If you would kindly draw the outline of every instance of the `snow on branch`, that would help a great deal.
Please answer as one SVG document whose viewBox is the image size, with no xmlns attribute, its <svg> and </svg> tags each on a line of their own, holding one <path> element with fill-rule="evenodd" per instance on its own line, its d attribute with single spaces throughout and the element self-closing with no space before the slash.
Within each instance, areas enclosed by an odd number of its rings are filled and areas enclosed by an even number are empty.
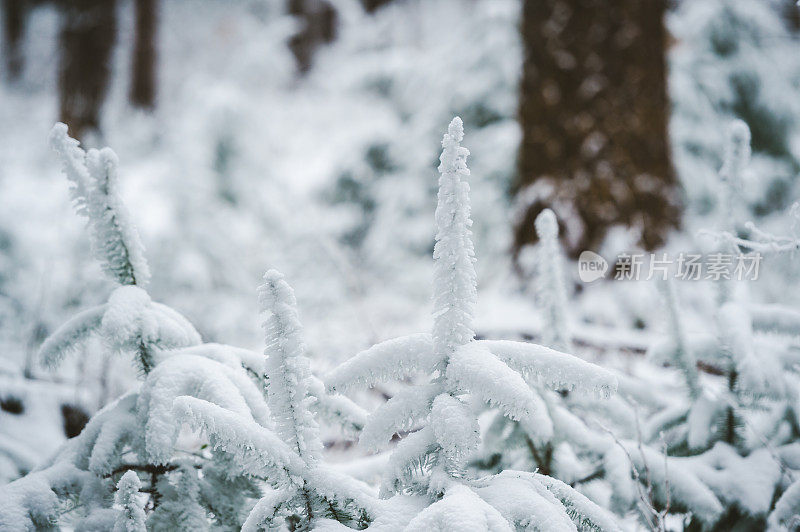
<svg viewBox="0 0 800 532">
<path fill-rule="evenodd" d="M 536 291 L 544 316 L 545 323 L 542 328 L 542 344 L 561 351 L 567 351 L 571 349 L 572 342 L 567 311 L 566 292 L 561 262 L 562 259 L 558 242 L 558 221 L 554 212 L 549 209 L 544 209 L 536 218 L 534 225 L 540 242 L 537 257 L 537 264 Z"/>
<path fill-rule="evenodd" d="M 522 377 L 478 342 L 473 342 L 460 348 L 450 359 L 446 372 L 447 380 L 454 388 L 470 392 L 491 406 L 498 407 L 510 418 L 519 420 L 527 416 L 533 409 L 536 403 L 534 393 Z"/>
<path fill-rule="evenodd" d="M 751 136 L 749 128 L 745 122 L 737 119 L 730 124 L 728 131 L 728 139 L 726 145 L 723 164 L 719 172 L 719 176 L 722 183 L 721 207 L 720 211 L 721 217 L 720 225 L 721 229 L 733 228 L 736 222 L 735 213 L 736 203 L 740 195 L 743 184 L 743 173 L 750 160 L 751 150 L 750 146 Z"/>
<path fill-rule="evenodd" d="M 434 357 L 432 335 L 423 333 L 419 333 L 385 341 L 359 353 L 330 372 L 325 379 L 328 389 L 332 391 L 344 392 L 357 387 L 370 387 L 382 382 L 408 377 L 417 372 L 430 374 L 441 359 Z"/>
<path fill-rule="evenodd" d="M 505 471 L 484 481 L 482 486 L 476 489 L 478 495 L 500 511 L 507 521 L 513 524 L 515 530 L 522 529 L 564 531 L 576 531 L 577 529 L 567 510 L 557 497 L 556 497 L 531 475 L 512 471 Z"/>
<path fill-rule="evenodd" d="M 433 384 L 421 386 L 411 386 L 396 394 L 385 403 L 375 410 L 360 437 L 359 443 L 368 449 L 380 449 L 386 447 L 394 435 L 405 431 L 409 431 L 425 421 L 430 411 L 434 399 L 441 391 L 440 386 Z"/>
<path fill-rule="evenodd" d="M 117 484 L 117 491 L 115 495 L 115 503 L 122 507 L 122 511 L 118 515 L 113 532 L 146 532 L 146 517 L 142 502 L 140 500 L 139 490 L 141 487 L 141 482 L 136 472 L 129 469 L 121 478 Z"/>
<path fill-rule="evenodd" d="M 578 526 L 579 530 L 593 530 L 605 532 L 622 532 L 610 513 L 593 503 L 585 496 L 558 479 L 538 473 L 521 473 L 509 472 L 505 474 L 529 475 L 539 482 L 558 499 L 565 508 L 569 516 Z"/>
<path fill-rule="evenodd" d="M 501 340 L 481 340 L 476 342 L 487 349 L 498 358 L 530 379 L 538 379 L 553 389 L 583 392 L 593 392 L 606 397 L 617 390 L 617 378 L 610 372 L 594 364 L 582 360 L 574 356 L 535 344 Z"/>
<path fill-rule="evenodd" d="M 101 305 L 80 312 L 63 324 L 47 338 L 40 348 L 38 354 L 39 358 L 43 365 L 49 368 L 56 368 L 67 355 L 78 350 L 87 339 L 100 328 L 101 322 L 106 310 L 106 305 Z"/>
<path fill-rule="evenodd" d="M 53 530 L 53 524 L 58 522 L 63 510 L 60 495 L 64 493 L 78 493 L 76 487 L 82 485 L 89 474 L 68 463 L 62 463 L 40 471 L 35 471 L 12 483 L 0 487 L 0 530 Z"/>
<path fill-rule="evenodd" d="M 245 474 L 268 478 L 271 484 L 278 486 L 291 485 L 291 477 L 302 477 L 306 467 L 298 455 L 272 431 L 229 410 L 204 400 L 182 395 L 174 401 L 174 411 L 178 419 L 188 423 L 193 429 L 205 431 L 214 449 L 221 450 L 230 456 L 238 469 Z"/>
<path fill-rule="evenodd" d="M 145 445 L 149 458 L 155 463 L 168 463 L 180 428 L 180 424 L 172 405 L 180 396 L 189 396 L 212 403 L 236 414 L 245 420 L 267 425 L 267 413 L 260 391 L 241 369 L 237 370 L 211 360 L 191 355 L 176 355 L 168 358 L 155 367 L 141 389 L 137 406 L 138 414 L 145 429 Z"/>
<path fill-rule="evenodd" d="M 274 490 L 260 499 L 253 508 L 247 518 L 240 532 L 259 532 L 266 530 L 280 529 L 281 525 L 285 518 L 283 514 L 283 507 L 293 499 L 296 495 L 296 491 L 292 486 L 280 489 Z"/>
<path fill-rule="evenodd" d="M 88 217 L 94 253 L 108 275 L 122 285 L 130 284 L 144 286 L 149 280 L 150 274 L 139 235 L 119 195 L 117 175 L 118 158 L 111 149 L 83 151 L 76 140 L 69 137 L 67 125 L 57 122 L 50 134 L 50 146 L 61 156 L 65 175 L 73 182 L 72 195 L 78 213 Z"/>
<path fill-rule="evenodd" d="M 476 493 L 466 486 L 454 486 L 447 491 L 442 499 L 426 508 L 411 521 L 405 530 L 407 532 L 446 532 L 458 530 L 481 530 L 497 532 L 510 532 L 514 530 L 500 512 L 479 497 Z M 556 531 L 560 529 L 549 529 Z"/>
<path fill-rule="evenodd" d="M 319 460 L 322 447 L 317 424 L 310 409 L 314 399 L 309 394 L 310 375 L 309 362 L 305 355 L 305 348 L 301 336 L 302 328 L 299 321 L 294 293 L 279 271 L 269 269 L 264 276 L 265 283 L 258 289 L 259 300 L 265 313 L 270 313 L 263 325 L 266 335 L 266 375 L 268 383 L 267 392 L 268 402 L 278 435 L 294 449 L 310 465 Z"/>
<path fill-rule="evenodd" d="M 414 480 L 417 475 L 424 476 L 436 462 L 435 453 L 439 448 L 431 425 L 426 426 L 402 439 L 392 452 L 387 465 L 381 490 L 381 496 L 388 496 L 392 493 L 399 492 L 407 488 L 413 489 Z"/>
<path fill-rule="evenodd" d="M 470 174 L 465 161 L 470 152 L 460 145 L 464 135 L 462 120 L 456 116 L 451 122 L 443 138 L 439 169 L 440 174 L 438 200 L 435 216 L 437 228 L 433 257 L 434 261 L 434 279 L 433 308 L 434 320 L 433 335 L 434 351 L 439 358 L 449 355 L 459 346 L 475 338 L 471 328 L 477 297 L 477 279 L 474 266 L 475 256 L 471 235 L 469 185 L 465 179 Z"/>
</svg>

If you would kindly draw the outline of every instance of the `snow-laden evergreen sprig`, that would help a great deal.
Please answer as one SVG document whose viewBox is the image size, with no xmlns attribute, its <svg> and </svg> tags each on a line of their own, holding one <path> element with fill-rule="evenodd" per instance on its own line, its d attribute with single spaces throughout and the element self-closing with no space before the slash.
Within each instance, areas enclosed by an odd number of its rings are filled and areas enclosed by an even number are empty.
<svg viewBox="0 0 800 532">
<path fill-rule="evenodd" d="M 452 120 L 442 141 L 443 150 L 440 157 L 438 202 L 435 214 L 437 230 L 433 255 L 434 261 L 433 309 L 434 323 L 432 336 L 435 355 L 445 361 L 458 347 L 473 340 L 472 321 L 477 299 L 477 278 L 474 266 L 475 257 L 471 234 L 469 186 L 465 178 L 470 175 L 465 161 L 470 152 L 460 144 L 464 136 L 462 120 L 457 117 Z"/>
<path fill-rule="evenodd" d="M 800 250 L 800 238 L 798 234 L 800 215 L 800 203 L 794 203 L 789 210 L 788 216 L 791 220 L 790 229 L 791 235 L 777 235 L 761 230 L 753 221 L 748 221 L 741 227 L 737 227 L 736 202 L 741 193 L 743 179 L 742 175 L 750 160 L 750 143 L 751 135 L 747 124 L 740 120 L 736 120 L 731 124 L 725 151 L 724 162 L 719 172 L 722 189 L 719 227 L 715 231 L 702 230 L 700 234 L 710 236 L 718 241 L 722 249 L 730 251 L 756 253 L 764 256 L 769 255 L 792 253 Z M 746 237 L 739 236 L 741 232 L 746 233 Z"/>
<path fill-rule="evenodd" d="M 744 121 L 736 119 L 730 124 L 728 130 L 728 137 L 725 149 L 723 164 L 719 172 L 722 188 L 720 211 L 720 230 L 735 230 L 736 221 L 736 208 L 743 186 L 743 173 L 749 163 L 751 152 L 750 144 L 751 136 L 750 129 Z"/>
<path fill-rule="evenodd" d="M 270 314 L 263 325 L 267 336 L 265 353 L 268 403 L 276 425 L 275 429 L 278 435 L 294 449 L 311 466 L 319 460 L 322 447 L 317 424 L 310 409 L 314 399 L 309 393 L 310 383 L 309 361 L 305 356 L 305 347 L 301 337 L 302 331 L 297 312 L 295 294 L 277 270 L 269 270 L 264 276 L 264 284 L 257 289 L 263 312 Z"/>
<path fill-rule="evenodd" d="M 561 250 L 558 241 L 558 221 L 554 212 L 549 209 L 545 209 L 536 217 L 535 227 L 539 241 L 537 256 L 536 292 L 539 299 L 539 304 L 544 316 L 544 321 L 541 334 L 542 344 L 557 350 L 568 351 L 572 349 L 572 344 L 567 311 L 566 289 L 563 276 Z"/>
<path fill-rule="evenodd" d="M 274 274 L 261 298 L 272 314 L 267 323 L 269 357 L 225 345 L 200 343 L 199 335 L 187 320 L 170 308 L 151 301 L 145 289 L 133 284 L 120 285 L 105 304 L 78 315 L 46 342 L 42 352 L 46 361 L 56 366 L 67 352 L 76 351 L 91 336 L 100 337 L 109 350 L 135 351 L 140 362 L 142 385 L 96 413 L 78 436 L 67 441 L 51 459 L 26 476 L 0 488 L 0 530 L 51 530 L 67 524 L 77 530 L 112 530 L 125 513 L 142 517 L 132 504 L 142 502 L 149 531 L 239 529 L 265 489 L 290 490 L 291 496 L 281 507 L 287 509 L 286 518 L 300 524 L 331 518 L 363 528 L 378 511 L 369 488 L 320 464 L 316 457 L 321 446 L 311 408 L 354 433 L 362 429 L 366 413 L 345 397 L 325 394 L 323 383 L 309 374 L 290 288 Z M 90 171 L 81 164 L 86 159 L 73 140 L 62 137 L 67 173 L 74 177 L 77 203 L 86 202 Z M 186 426 L 207 434 L 188 441 L 178 435 Z M 267 402 L 272 402 L 278 415 L 272 416 Z M 134 476 L 141 482 L 136 497 Z"/>
<path fill-rule="evenodd" d="M 651 417 L 645 425 L 644 436 L 649 442 L 664 441 L 671 460 L 684 460 L 703 486 L 717 497 L 726 516 L 725 526 L 760 528 L 776 525 L 785 519 L 787 506 L 781 496 L 800 469 L 800 462 L 783 457 L 799 438 L 797 399 L 800 392 L 796 354 L 792 353 L 800 321 L 795 311 L 778 305 L 750 305 L 744 290 L 734 299 L 730 279 L 715 282 L 719 295 L 709 332 L 689 335 L 680 326 L 681 313 L 675 298 L 667 294 L 671 325 L 668 338 L 653 346 L 650 355 L 681 369 L 689 391 L 687 399 Z M 727 191 L 722 200 L 726 208 L 721 225 L 723 230 L 709 233 L 717 237 L 724 253 L 737 253 L 743 249 L 761 253 L 777 242 L 772 236 L 758 230 L 752 225 L 746 226 L 755 242 L 739 238 L 735 209 L 733 203 L 749 154 L 749 132 L 743 123 L 735 123 L 731 129 L 720 178 Z M 714 369 L 720 377 L 708 376 L 698 380 L 694 367 L 695 361 Z M 739 488 L 742 476 L 758 471 L 746 493 Z M 704 525 L 714 524 L 706 519 Z"/>
<path fill-rule="evenodd" d="M 54 369 L 68 353 L 79 350 L 90 336 L 98 336 L 113 350 L 133 353 L 141 374 L 148 374 L 155 365 L 158 352 L 201 343 L 200 336 L 188 320 L 173 309 L 152 301 L 144 288 L 149 279 L 150 274 L 139 235 L 119 194 L 117 172 L 118 159 L 111 149 L 84 151 L 76 140 L 68 136 L 66 124 L 57 123 L 50 132 L 50 144 L 61 157 L 65 174 L 72 183 L 71 194 L 78 213 L 87 217 L 94 253 L 106 273 L 120 285 L 111 295 L 107 304 L 83 311 L 56 330 L 41 346 L 39 356 L 44 365 Z"/>
<path fill-rule="evenodd" d="M 696 360 L 690 349 L 681 316 L 674 282 L 670 279 L 660 284 L 660 288 L 666 305 L 669 331 L 669 335 L 673 344 L 674 351 L 671 357 L 683 374 L 692 399 L 698 398 L 701 392 Z"/>
<path fill-rule="evenodd" d="M 146 516 L 139 491 L 141 487 L 141 482 L 136 472 L 129 470 L 122 476 L 117 484 L 117 491 L 115 495 L 115 502 L 121 509 L 114 526 L 114 532 L 146 532 Z"/>
<path fill-rule="evenodd" d="M 426 497 L 430 504 L 410 522 L 408 530 L 454 530 L 463 525 L 478 530 L 508 530 L 559 522 L 562 530 L 576 530 L 572 520 L 592 519 L 583 512 L 571 511 L 536 480 L 519 484 L 520 497 L 503 498 L 506 483 L 503 477 L 487 477 L 476 483 L 466 466 L 480 444 L 478 417 L 488 403 L 513 420 L 531 420 L 543 404 L 531 382 L 608 395 L 616 388 L 616 379 L 603 369 L 572 356 L 532 344 L 475 340 L 472 326 L 477 290 L 470 226 L 466 158 L 468 151 L 459 145 L 464 135 L 460 118 L 454 118 L 444 136 L 436 214 L 437 229 L 434 253 L 433 332 L 429 335 L 419 334 L 387 341 L 356 355 L 333 371 L 326 381 L 333 392 L 371 386 L 383 381 L 426 373 L 430 381 L 403 390 L 368 418 L 360 443 L 373 449 L 385 446 L 394 434 L 413 429 L 393 450 L 382 485 L 381 495 L 405 494 Z M 602 511 L 587 501 L 587 507 Z"/>
<path fill-rule="evenodd" d="M 176 523 L 191 522 L 197 524 L 190 529 L 199 530 L 213 522 L 229 528 L 240 528 L 256 494 L 258 478 L 288 479 L 291 471 L 302 471 L 305 466 L 296 454 L 272 432 L 268 408 L 259 382 L 252 379 L 241 363 L 225 356 L 235 349 L 205 345 L 193 349 L 212 354 L 208 357 L 186 351 L 175 353 L 159 361 L 145 379 L 140 390 L 122 397 L 94 415 L 79 436 L 68 441 L 49 462 L 33 473 L 0 489 L 0 499 L 11 502 L 0 506 L 0 524 L 5 519 L 23 529 L 30 521 L 27 515 L 46 515 L 52 524 L 66 518 L 83 526 L 111 530 L 118 512 L 112 510 L 114 487 L 120 477 L 129 471 L 142 472 L 143 492 L 148 494 L 148 530 L 181 530 Z M 225 433 L 226 438 L 210 438 L 211 449 L 186 449 L 179 446 L 178 431 L 186 424 Z M 234 454 L 258 447 L 268 449 L 243 467 L 231 459 Z M 63 501 L 79 498 L 82 503 L 65 513 L 62 508 Z M 196 411 L 206 416 L 201 423 L 194 420 Z M 43 499 L 52 498 L 51 506 L 43 506 Z"/>
<path fill-rule="evenodd" d="M 78 212 L 89 219 L 94 253 L 108 275 L 120 284 L 145 286 L 151 277 L 139 235 L 119 195 L 117 174 L 118 158 L 110 148 L 92 149 L 86 152 L 80 147 L 78 141 L 69 137 L 67 125 L 57 122 L 50 134 L 50 145 L 61 157 L 65 173 L 72 183 L 72 196 Z"/>
<path fill-rule="evenodd" d="M 257 530 L 287 527 L 294 530 L 311 529 L 319 522 L 331 519 L 347 526 L 363 528 L 378 514 L 377 502 L 367 486 L 326 467 L 321 460 L 322 445 L 314 411 L 332 413 L 334 418 L 358 424 L 359 410 L 345 398 L 320 393 L 323 386 L 310 373 L 293 291 L 279 272 L 270 269 L 257 293 L 265 315 L 266 349 L 262 364 L 240 351 L 216 352 L 215 357 L 228 364 L 240 359 L 265 393 L 270 413 L 269 423 L 259 422 L 251 405 L 218 400 L 210 402 L 199 396 L 182 396 L 175 398 L 172 416 L 206 433 L 213 449 L 228 456 L 230 470 L 258 478 L 274 490 L 258 501 L 245 522 L 244 530 Z"/>
</svg>

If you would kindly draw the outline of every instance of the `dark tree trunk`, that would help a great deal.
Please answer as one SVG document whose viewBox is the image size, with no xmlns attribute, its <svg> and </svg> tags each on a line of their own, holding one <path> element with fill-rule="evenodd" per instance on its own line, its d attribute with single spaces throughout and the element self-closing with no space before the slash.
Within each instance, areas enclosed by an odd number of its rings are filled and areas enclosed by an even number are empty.
<svg viewBox="0 0 800 532">
<path fill-rule="evenodd" d="M 670 161 L 667 134 L 667 112 L 665 48 L 667 38 L 663 22 L 666 6 L 665 0 L 531 0 L 523 2 L 521 32 L 525 49 L 519 105 L 522 139 L 518 159 L 518 174 L 512 190 L 517 196 L 521 211 L 515 227 L 515 251 L 536 239 L 533 221 L 542 208 L 551 207 L 562 221 L 567 249 L 573 257 L 585 249 L 597 249 L 611 226 L 623 225 L 640 230 L 640 244 L 649 250 L 662 244 L 668 230 L 678 224 L 680 211 L 677 200 L 679 192 Z"/>
<path fill-rule="evenodd" d="M 370 13 L 374 13 L 378 9 L 383 6 L 391 2 L 393 0 L 360 0 L 366 12 Z"/>
<path fill-rule="evenodd" d="M 783 13 L 787 23 L 787 25 L 791 31 L 796 33 L 800 32 L 800 5 L 797 4 L 797 0 L 783 0 Z"/>
<path fill-rule="evenodd" d="M 62 2 L 63 14 L 60 41 L 61 52 L 59 70 L 60 120 L 68 125 L 72 135 L 80 137 L 89 130 L 99 130 L 101 109 L 107 92 L 110 76 L 110 58 L 116 35 L 116 0 L 67 0 Z"/>
<path fill-rule="evenodd" d="M 145 109 L 151 109 L 155 106 L 156 86 L 156 48 L 155 43 L 156 39 L 158 7 L 156 0 L 135 0 L 135 39 L 132 62 L 132 77 L 129 97 L 132 105 Z"/>
<path fill-rule="evenodd" d="M 4 48 L 6 69 L 8 79 L 13 81 L 19 77 L 22 71 L 24 58 L 22 51 L 22 42 L 24 33 L 25 21 L 25 16 L 27 11 L 26 0 L 3 0 L 3 7 L 4 33 Z"/>
<path fill-rule="evenodd" d="M 326 0 L 288 0 L 288 12 L 296 18 L 300 24 L 300 29 L 290 38 L 289 47 L 295 57 L 299 72 L 305 73 L 311 68 L 314 52 L 322 45 L 332 42 L 336 38 L 337 14 L 333 6 Z"/>
</svg>

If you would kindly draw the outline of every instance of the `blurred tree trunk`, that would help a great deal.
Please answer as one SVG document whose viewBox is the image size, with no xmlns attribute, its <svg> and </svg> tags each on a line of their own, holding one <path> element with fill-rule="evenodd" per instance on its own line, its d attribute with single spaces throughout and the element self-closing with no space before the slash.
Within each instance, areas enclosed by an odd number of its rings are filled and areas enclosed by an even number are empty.
<svg viewBox="0 0 800 532">
<path fill-rule="evenodd" d="M 101 109 L 107 92 L 110 76 L 110 58 L 116 35 L 116 0 L 66 0 L 61 3 L 63 13 L 60 40 L 59 88 L 60 100 L 60 120 L 68 125 L 72 135 L 80 137 L 89 130 L 99 130 Z"/>
<path fill-rule="evenodd" d="M 135 12 L 135 38 L 132 61 L 132 74 L 129 98 L 133 105 L 144 109 L 151 109 L 155 106 L 156 84 L 156 38 L 158 7 L 156 0 L 135 0 L 134 4 Z"/>
<path fill-rule="evenodd" d="M 391 2 L 393 0 L 360 0 L 366 12 L 373 13 L 380 8 L 385 5 Z"/>
<path fill-rule="evenodd" d="M 23 56 L 22 45 L 25 23 L 25 16 L 27 11 L 26 0 L 3 0 L 3 7 L 4 35 L 4 47 L 6 70 L 8 79 L 12 81 L 18 78 L 22 71 L 24 57 Z"/>
<path fill-rule="evenodd" d="M 585 249 L 598 249 L 610 227 L 621 224 L 640 230 L 640 244 L 649 250 L 662 244 L 668 230 L 678 224 L 680 211 L 677 201 L 679 191 L 671 165 L 667 134 L 668 102 L 666 92 L 665 44 L 667 38 L 664 23 L 666 0 L 539 0 L 523 2 L 521 29 L 524 51 L 523 73 L 519 96 L 519 118 L 522 130 L 517 179 L 512 188 L 517 197 L 519 213 L 515 229 L 515 252 L 535 240 L 534 219 L 545 206 L 554 209 L 563 225 L 565 243 L 570 254 L 575 256 Z"/>
<path fill-rule="evenodd" d="M 289 42 L 289 47 L 295 57 L 299 72 L 304 73 L 310 70 L 314 53 L 321 45 L 332 42 L 336 38 L 337 14 L 332 4 L 326 0 L 288 0 L 288 12 L 297 19 L 300 25 L 298 32 L 293 35 Z"/>
<path fill-rule="evenodd" d="M 798 5 L 797 0 L 783 0 L 783 12 L 787 21 L 787 25 L 791 31 L 796 32 L 794 33 L 800 32 L 800 5 Z"/>
</svg>

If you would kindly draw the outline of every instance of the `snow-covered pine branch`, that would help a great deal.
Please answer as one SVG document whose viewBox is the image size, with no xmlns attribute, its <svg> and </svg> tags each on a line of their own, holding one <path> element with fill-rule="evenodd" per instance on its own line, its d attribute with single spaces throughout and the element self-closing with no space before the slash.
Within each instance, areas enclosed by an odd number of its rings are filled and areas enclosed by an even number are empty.
<svg viewBox="0 0 800 532">
<path fill-rule="evenodd" d="M 519 482 L 519 495 L 509 499 L 501 495 L 507 487 L 502 477 L 484 477 L 477 488 L 466 466 L 480 444 L 478 417 L 486 405 L 495 406 L 509 418 L 531 420 L 542 407 L 542 401 L 528 382 L 542 380 L 546 385 L 609 394 L 616 389 L 616 379 L 603 369 L 572 356 L 528 343 L 476 341 L 471 327 L 477 294 L 468 192 L 466 158 L 468 151 L 460 145 L 463 135 L 462 121 L 454 118 L 442 142 L 438 203 L 436 214 L 437 231 L 434 252 L 433 335 L 416 335 L 386 341 L 353 357 L 332 372 L 328 379 L 328 388 L 341 391 L 370 386 L 392 379 L 428 374 L 428 383 L 408 386 L 370 416 L 360 439 L 363 446 L 380 449 L 397 433 L 414 430 L 397 444 L 390 457 L 381 492 L 384 497 L 422 497 L 430 504 L 409 523 L 409 530 L 455 530 L 468 519 L 471 529 L 486 530 L 518 529 L 532 523 L 560 523 L 564 530 L 576 530 L 572 519 L 581 520 L 538 482 Z"/>
<path fill-rule="evenodd" d="M 144 288 L 150 277 L 143 246 L 118 191 L 117 171 L 118 159 L 111 149 L 84 151 L 76 140 L 68 136 L 66 124 L 57 123 L 50 132 L 50 144 L 61 157 L 65 174 L 72 183 L 71 194 L 78 213 L 87 217 L 94 253 L 109 277 L 120 285 L 111 295 L 107 304 L 82 312 L 63 325 L 44 342 L 39 351 L 40 360 L 49 367 L 55 368 L 67 354 L 80 349 L 84 341 L 95 334 L 103 339 L 111 350 L 133 352 L 140 371 L 145 375 L 154 367 L 159 351 L 199 344 L 201 340 L 196 330 L 182 315 L 170 308 L 152 301 Z"/>
<path fill-rule="evenodd" d="M 141 482 L 136 472 L 129 470 L 122 476 L 117 484 L 117 491 L 115 495 L 115 503 L 122 509 L 118 516 L 114 525 L 114 532 L 146 532 L 146 528 L 145 523 L 146 517 L 139 491 L 141 487 Z"/>
<path fill-rule="evenodd" d="M 535 227 L 539 241 L 537 256 L 536 294 L 544 316 L 542 331 L 542 344 L 560 351 L 571 351 L 572 343 L 567 310 L 566 291 L 563 273 L 561 251 L 558 242 L 558 221 L 554 212 L 549 209 L 545 209 L 536 217 Z"/>
<path fill-rule="evenodd" d="M 313 529 L 319 522 L 330 520 L 359 528 L 365 527 L 378 513 L 377 503 L 369 489 L 357 481 L 327 468 L 321 461 L 322 445 L 314 413 L 315 405 L 322 403 L 323 409 L 341 419 L 358 420 L 358 410 L 345 397 L 314 395 L 322 386 L 310 373 L 293 291 L 278 271 L 270 270 L 264 276 L 264 283 L 258 290 L 259 300 L 266 315 L 264 325 L 266 336 L 265 360 L 262 365 L 240 350 L 219 352 L 213 356 L 244 371 L 256 374 L 265 391 L 270 413 L 270 423 L 259 423 L 253 414 L 253 408 L 246 405 L 225 404 L 221 401 L 210 402 L 201 397 L 176 397 L 172 414 L 207 434 L 213 449 L 229 457 L 229 466 L 240 474 L 258 476 L 273 490 L 256 503 L 244 525 L 244 530 L 262 530 L 285 525 L 292 529 Z"/>
<path fill-rule="evenodd" d="M 80 147 L 78 141 L 68 136 L 67 124 L 57 123 L 50 132 L 50 145 L 61 157 L 65 173 L 72 183 L 72 196 L 78 212 L 88 218 L 94 253 L 108 275 L 122 285 L 146 285 L 150 278 L 150 274 L 139 235 L 119 195 L 117 173 L 118 158 L 110 148 L 92 149 L 86 152 Z"/>
<path fill-rule="evenodd" d="M 722 167 L 719 172 L 722 187 L 720 211 L 720 230 L 734 229 L 737 222 L 736 216 L 737 206 L 743 186 L 743 173 L 749 163 L 751 152 L 750 144 L 751 138 L 750 129 L 744 121 L 736 119 L 729 126 L 728 135 Z"/>
<path fill-rule="evenodd" d="M 381 342 L 359 353 L 336 368 L 327 375 L 325 381 L 328 388 L 335 392 L 344 392 L 357 387 L 367 388 L 391 380 L 398 380 L 410 377 L 418 373 L 427 374 L 433 371 L 441 360 L 434 352 L 432 336 L 428 333 L 418 333 Z"/>
<path fill-rule="evenodd" d="M 696 399 L 701 393 L 696 361 L 688 343 L 680 313 L 675 285 L 671 279 L 659 285 L 663 296 L 667 312 L 669 336 L 674 350 L 672 354 L 671 359 L 683 373 L 691 398 Z"/>
<path fill-rule="evenodd" d="M 800 237 L 796 234 L 798 221 L 800 217 L 800 203 L 795 202 L 791 207 L 788 214 L 791 221 L 791 236 L 779 236 L 761 229 L 752 221 L 746 222 L 741 228 L 737 226 L 738 221 L 735 216 L 736 204 L 741 193 L 744 169 L 748 166 L 750 158 L 750 143 L 751 135 L 747 124 L 740 120 L 736 120 L 730 125 L 723 164 L 719 173 L 722 190 L 719 228 L 715 231 L 703 230 L 699 234 L 710 236 L 715 239 L 726 249 L 769 255 L 792 253 L 800 250 Z M 743 231 L 748 237 L 739 236 Z"/>
<path fill-rule="evenodd" d="M 297 312 L 294 293 L 278 271 L 270 269 L 264 276 L 264 284 L 259 287 L 258 294 L 263 312 L 269 313 L 263 325 L 267 336 L 265 354 L 268 404 L 275 423 L 276 432 L 282 440 L 291 446 L 308 465 L 313 465 L 319 460 L 322 447 L 317 424 L 310 410 L 313 397 L 309 395 L 310 373 L 309 364 L 301 337 L 302 331 Z"/>
<path fill-rule="evenodd" d="M 470 152 L 460 144 L 464 137 L 462 120 L 457 117 L 452 120 L 442 141 L 443 150 L 440 157 L 438 202 L 435 214 L 437 230 L 433 255 L 434 263 L 433 308 L 434 323 L 432 336 L 434 353 L 445 365 L 448 356 L 454 353 L 457 348 L 470 342 L 474 337 L 472 321 L 477 300 L 477 278 L 474 266 L 475 256 L 471 235 L 469 188 L 466 178 L 470 174 L 465 161 Z"/>
<path fill-rule="evenodd" d="M 206 529 L 213 525 L 228 529 L 239 529 L 260 490 L 258 473 L 275 478 L 288 478 L 288 471 L 302 471 L 306 466 L 298 456 L 270 430 L 272 424 L 260 377 L 254 381 L 241 359 L 251 359 L 244 350 L 215 345 L 198 345 L 201 339 L 191 324 L 175 310 L 152 301 L 140 284 L 148 277 L 140 246 L 115 189 L 115 158 L 108 152 L 83 152 L 60 125 L 52 133 L 53 144 L 62 153 L 78 210 L 89 217 L 96 253 L 119 284 L 105 304 L 82 313 L 61 328 L 42 346 L 43 359 L 52 366 L 57 365 L 65 353 L 79 349 L 90 336 L 100 337 L 109 350 L 134 351 L 144 380 L 139 390 L 132 391 L 96 413 L 78 436 L 67 441 L 50 460 L 25 477 L 0 488 L 0 530 L 50 529 L 68 523 L 77 529 L 112 530 L 120 513 L 114 506 L 115 497 L 139 527 L 142 515 L 132 506 L 139 501 L 133 490 L 133 477 L 139 474 L 148 530 Z M 199 428 L 220 427 L 230 432 L 230 422 L 246 425 L 245 435 L 234 432 L 235 441 L 215 436 L 211 443 L 252 448 L 255 443 L 273 442 L 246 468 L 234 467 L 233 455 L 226 449 L 207 449 L 201 440 L 186 442 L 177 437 L 181 428 L 191 420 Z"/>
</svg>

